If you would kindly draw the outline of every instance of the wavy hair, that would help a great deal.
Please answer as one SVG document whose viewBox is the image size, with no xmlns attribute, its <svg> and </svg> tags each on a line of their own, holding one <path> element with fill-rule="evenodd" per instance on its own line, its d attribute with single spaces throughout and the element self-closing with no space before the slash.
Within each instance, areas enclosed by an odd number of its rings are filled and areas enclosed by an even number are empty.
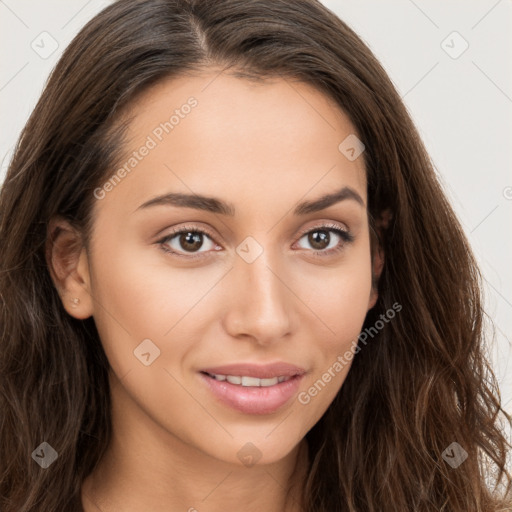
<svg viewBox="0 0 512 512">
<path fill-rule="evenodd" d="M 387 257 L 377 286 L 380 297 L 365 319 L 364 328 L 369 328 L 398 301 L 404 309 L 358 351 L 343 386 L 324 415 L 306 435 L 310 456 L 303 494 L 306 512 L 394 512 L 398 511 L 493 512 L 512 508 L 512 484 L 506 461 L 510 446 L 499 424 L 500 413 L 510 425 L 511 417 L 503 410 L 498 385 L 485 353 L 487 317 L 483 308 L 482 278 L 469 244 L 437 178 L 435 168 L 396 89 L 367 45 L 341 20 L 317 0 L 119 0 L 90 20 L 64 51 L 19 139 L 0 193 L 0 507 L 3 512 L 58 512 L 81 509 L 80 487 L 105 452 L 111 435 L 109 368 L 93 319 L 77 320 L 66 313 L 48 270 L 49 219 L 61 215 L 81 231 L 87 248 L 93 226 L 94 190 L 110 176 L 125 140 L 120 114 L 135 97 L 160 80 L 216 66 L 238 77 L 256 81 L 275 76 L 308 83 L 333 100 L 349 118 L 366 148 L 363 154 L 368 186 L 368 218 L 373 231 L 372 253 L 378 241 Z M 30 455 L 45 440 L 59 453 L 49 469 L 42 469 Z M 455 441 L 467 452 L 467 459 L 456 468 L 447 463 L 442 453 Z"/>
</svg>

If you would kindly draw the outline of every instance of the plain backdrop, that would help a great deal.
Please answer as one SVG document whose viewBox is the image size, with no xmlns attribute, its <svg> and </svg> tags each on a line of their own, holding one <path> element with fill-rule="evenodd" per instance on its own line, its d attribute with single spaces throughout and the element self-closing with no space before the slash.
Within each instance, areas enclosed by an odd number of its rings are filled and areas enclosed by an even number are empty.
<svg viewBox="0 0 512 512">
<path fill-rule="evenodd" d="M 499 381 L 505 409 L 512 414 L 512 237 L 512 2 L 508 0 L 457 1 L 453 0 L 392 0 L 323 0 L 324 4 L 350 25 L 369 46 L 384 66 L 402 97 L 420 132 L 433 160 L 446 193 L 460 219 L 480 264 L 485 280 L 486 309 L 496 326 L 496 342 L 489 345 L 489 357 Z M 0 156 L 2 160 L 0 183 L 4 178 L 13 147 L 41 92 L 48 75 L 66 46 L 85 23 L 110 2 L 98 0 L 0 0 L 0 39 L 1 63 L 0 72 Z"/>
</svg>

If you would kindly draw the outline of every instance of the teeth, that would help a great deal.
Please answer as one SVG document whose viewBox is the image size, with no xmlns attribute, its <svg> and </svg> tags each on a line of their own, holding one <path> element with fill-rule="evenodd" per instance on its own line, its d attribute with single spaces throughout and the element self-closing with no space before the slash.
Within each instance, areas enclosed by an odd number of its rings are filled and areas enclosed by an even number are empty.
<svg viewBox="0 0 512 512">
<path fill-rule="evenodd" d="M 260 386 L 261 380 L 257 378 L 244 376 L 242 377 L 241 378 L 241 382 L 242 386 Z"/>
<path fill-rule="evenodd" d="M 279 382 L 278 377 L 274 377 L 276 378 L 258 379 L 254 379 L 260 381 L 259 385 L 262 386 L 270 386 L 275 385 Z"/>
<path fill-rule="evenodd" d="M 226 381 L 232 384 L 245 386 L 246 387 L 267 387 L 272 386 L 290 379 L 292 377 L 286 376 L 282 376 L 271 378 L 261 378 L 263 379 L 247 376 L 234 376 L 230 375 L 212 374 L 214 375 L 209 375 L 219 381 Z"/>
</svg>

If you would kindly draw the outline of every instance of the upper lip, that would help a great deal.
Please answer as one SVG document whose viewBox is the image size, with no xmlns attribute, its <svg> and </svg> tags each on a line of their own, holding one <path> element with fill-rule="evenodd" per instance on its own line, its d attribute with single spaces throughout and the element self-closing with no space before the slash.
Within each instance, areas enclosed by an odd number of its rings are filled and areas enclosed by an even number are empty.
<svg viewBox="0 0 512 512">
<path fill-rule="evenodd" d="M 283 362 L 262 365 L 258 365 L 251 363 L 243 363 L 231 364 L 206 368 L 201 371 L 211 374 L 238 376 L 245 376 L 259 378 L 272 378 L 282 376 L 290 376 L 301 375 L 305 373 L 304 369 L 295 365 Z"/>
</svg>

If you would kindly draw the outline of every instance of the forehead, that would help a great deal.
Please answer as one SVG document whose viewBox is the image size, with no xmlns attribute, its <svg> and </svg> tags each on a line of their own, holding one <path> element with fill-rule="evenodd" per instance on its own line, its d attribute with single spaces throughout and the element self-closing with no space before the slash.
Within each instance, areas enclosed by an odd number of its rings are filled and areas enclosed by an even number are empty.
<svg viewBox="0 0 512 512">
<path fill-rule="evenodd" d="M 109 195 L 109 201 L 119 199 L 121 195 L 135 208 L 152 194 L 163 193 L 173 190 L 226 197 L 252 200 L 264 197 L 295 201 L 316 196 L 344 185 L 355 187 L 366 202 L 366 182 L 363 157 L 350 161 L 340 149 L 340 143 L 356 133 L 349 119 L 331 99 L 310 85 L 291 78 L 273 78 L 258 82 L 232 76 L 219 70 L 210 70 L 161 81 L 147 90 L 134 101 L 125 113 L 130 120 L 127 132 L 127 143 L 119 167 L 124 166 L 126 176 Z"/>
</svg>

